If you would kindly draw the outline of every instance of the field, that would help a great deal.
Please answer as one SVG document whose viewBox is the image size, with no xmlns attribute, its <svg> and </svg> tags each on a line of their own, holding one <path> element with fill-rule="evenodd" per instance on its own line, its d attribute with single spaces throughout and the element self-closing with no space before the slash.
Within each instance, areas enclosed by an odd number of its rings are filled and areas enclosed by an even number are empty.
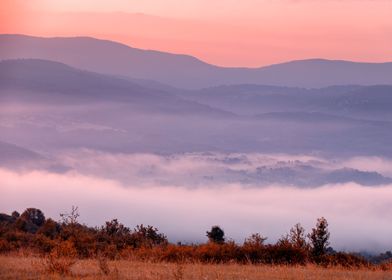
<svg viewBox="0 0 392 280">
<path fill-rule="evenodd" d="M 71 272 L 68 276 L 64 276 L 54 273 L 49 273 L 47 270 L 46 259 L 34 257 L 12 256 L 0 256 L 0 279 L 115 279 L 163 279 L 172 279 L 176 280 L 185 279 L 206 279 L 216 280 L 243 279 L 254 280 L 258 279 L 279 280 L 292 279 L 290 280 L 311 279 L 317 280 L 342 279 L 368 279 L 387 280 L 392 279 L 392 275 L 391 271 L 374 270 L 361 269 L 357 270 L 352 270 L 341 268 L 323 268 L 312 265 L 292 267 L 285 266 L 257 265 L 222 264 L 223 265 L 209 264 L 192 264 L 152 263 L 126 260 L 114 261 L 108 261 L 108 274 L 103 273 L 98 261 L 93 259 L 85 260 L 78 260 L 72 267 Z"/>
</svg>

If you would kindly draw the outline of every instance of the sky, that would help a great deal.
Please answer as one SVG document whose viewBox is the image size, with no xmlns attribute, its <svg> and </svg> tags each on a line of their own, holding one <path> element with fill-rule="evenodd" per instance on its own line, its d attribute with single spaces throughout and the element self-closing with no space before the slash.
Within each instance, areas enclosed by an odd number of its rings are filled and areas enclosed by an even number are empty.
<svg viewBox="0 0 392 280">
<path fill-rule="evenodd" d="M 158 50 L 193 55 L 209 63 L 224 66 L 234 66 L 257 67 L 291 60 L 313 58 L 340 59 L 358 61 L 379 62 L 392 61 L 392 20 L 390 16 L 392 9 L 392 0 L 221 0 L 212 1 L 204 0 L 186 0 L 110 0 L 2 0 L 0 11 L 0 33 L 23 34 L 48 37 L 57 36 L 89 36 L 118 41 L 137 48 Z"/>
</svg>

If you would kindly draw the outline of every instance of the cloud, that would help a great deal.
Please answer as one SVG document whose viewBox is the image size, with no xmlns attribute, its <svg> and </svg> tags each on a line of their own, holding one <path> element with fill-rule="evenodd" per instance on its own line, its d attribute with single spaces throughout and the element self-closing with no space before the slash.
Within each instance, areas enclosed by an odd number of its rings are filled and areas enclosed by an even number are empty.
<svg viewBox="0 0 392 280">
<path fill-rule="evenodd" d="M 228 237 L 240 242 L 252 233 L 257 232 L 269 237 L 269 242 L 274 242 L 294 224 L 300 221 L 309 232 L 318 217 L 325 216 L 330 224 L 332 246 L 337 249 L 352 250 L 384 251 L 392 248 L 392 227 L 389 214 L 392 210 L 392 184 L 376 188 L 367 188 L 352 183 L 326 186 L 314 189 L 305 189 L 283 186 L 272 186 L 261 188 L 245 188 L 240 184 L 221 184 L 213 188 L 204 187 L 194 188 L 153 184 L 130 183 L 125 186 L 115 181 L 75 172 L 60 174 L 38 171 L 21 173 L 0 169 L 0 211 L 9 213 L 14 210 L 22 211 L 28 207 L 36 207 L 42 209 L 48 217 L 58 218 L 59 213 L 68 211 L 73 204 L 79 206 L 82 221 L 92 226 L 103 224 L 106 220 L 117 218 L 126 225 L 131 227 L 141 223 L 155 225 L 173 241 L 205 241 L 205 231 L 215 224 L 222 225 Z"/>
</svg>

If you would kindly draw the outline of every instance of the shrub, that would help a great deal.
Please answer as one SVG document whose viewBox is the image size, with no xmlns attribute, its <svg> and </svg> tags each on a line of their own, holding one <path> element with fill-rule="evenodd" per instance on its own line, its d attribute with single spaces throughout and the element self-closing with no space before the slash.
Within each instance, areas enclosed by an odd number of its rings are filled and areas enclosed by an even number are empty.
<svg viewBox="0 0 392 280">
<path fill-rule="evenodd" d="M 277 244 L 268 246 L 269 263 L 275 264 L 290 265 L 302 265 L 306 264 L 307 260 L 307 251 L 301 248 L 294 247 L 291 243 L 279 243 Z"/>
<path fill-rule="evenodd" d="M 38 234 L 42 234 L 49 238 L 53 239 L 57 237 L 59 235 L 61 228 L 59 224 L 53 220 L 49 218 L 45 222 L 38 230 L 37 232 Z"/>
<path fill-rule="evenodd" d="M 12 246 L 10 244 L 7 240 L 2 240 L 4 239 L 0 240 L 0 253 L 4 253 L 8 252 L 12 250 Z"/>
<path fill-rule="evenodd" d="M 17 229 L 27 232 L 31 233 L 35 233 L 38 229 L 40 227 L 45 223 L 45 217 L 42 211 L 38 209 L 34 208 L 28 208 L 17 218 L 16 223 L 15 225 Z M 17 216 L 16 212 L 14 216 Z"/>
<path fill-rule="evenodd" d="M 58 243 L 56 247 L 55 246 L 48 256 L 46 260 L 47 270 L 52 273 L 58 273 L 62 275 L 69 274 L 72 266 L 76 263 L 77 252 L 72 242 L 68 241 L 64 241 Z"/>
<path fill-rule="evenodd" d="M 195 246 L 189 245 L 167 245 L 169 246 L 161 247 L 157 247 L 157 250 L 161 251 L 160 252 L 160 258 L 158 258 L 162 261 L 180 263 L 195 260 Z"/>
<path fill-rule="evenodd" d="M 103 256 L 99 256 L 97 260 L 98 261 L 98 265 L 100 269 L 100 270 L 104 275 L 108 275 L 110 273 L 110 269 L 109 267 L 107 258 Z"/>
<path fill-rule="evenodd" d="M 163 234 L 158 232 L 158 229 L 153 227 L 149 225 L 145 226 L 142 224 L 137 226 L 131 236 L 132 236 L 132 242 L 134 246 L 138 248 L 143 247 L 147 247 L 152 248 L 150 247 L 158 246 L 167 245 L 168 243 L 167 237 Z"/>
<path fill-rule="evenodd" d="M 210 243 L 200 245 L 195 248 L 195 256 L 194 258 L 202 262 L 209 263 L 223 263 L 231 261 L 244 260 L 245 258 L 239 246 L 234 243 L 230 241 L 226 243 L 221 244 L 213 242 L 208 242 Z"/>
<path fill-rule="evenodd" d="M 369 266 L 369 263 L 363 258 L 359 256 L 353 254 L 341 252 L 340 252 L 332 254 L 323 257 L 321 263 L 324 266 L 340 266 L 348 268 L 357 268 Z"/>
<path fill-rule="evenodd" d="M 267 238 L 260 235 L 261 234 L 255 233 L 257 234 L 252 234 L 249 238 L 245 239 L 245 241 L 242 247 L 242 249 L 244 256 L 248 262 L 253 263 L 261 263 L 265 262 L 266 252 L 264 242 L 265 242 Z"/>
<path fill-rule="evenodd" d="M 55 241 L 42 234 L 37 234 L 32 237 L 32 246 L 34 246 L 34 248 L 43 253 L 48 253 L 52 251 L 55 246 Z"/>
<path fill-rule="evenodd" d="M 306 241 L 305 229 L 302 227 L 300 223 L 296 223 L 290 230 L 290 232 L 288 236 L 288 239 L 290 243 L 293 247 L 301 249 L 308 250 L 309 246 Z"/>
</svg>

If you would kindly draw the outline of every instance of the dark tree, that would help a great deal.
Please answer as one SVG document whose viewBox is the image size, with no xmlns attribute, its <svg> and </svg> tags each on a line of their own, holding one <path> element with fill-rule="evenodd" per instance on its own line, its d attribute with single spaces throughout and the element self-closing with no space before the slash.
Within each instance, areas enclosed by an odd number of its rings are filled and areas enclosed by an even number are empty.
<svg viewBox="0 0 392 280">
<path fill-rule="evenodd" d="M 207 231 L 206 234 L 210 242 L 212 242 L 216 243 L 221 244 L 225 242 L 224 231 L 218 226 L 213 226 L 210 231 Z"/>
<path fill-rule="evenodd" d="M 104 233 L 110 236 L 125 236 L 130 234 L 130 229 L 124 226 L 123 224 L 119 223 L 117 219 L 113 219 L 112 221 L 107 221 L 102 229 Z"/>
<path fill-rule="evenodd" d="M 263 236 L 258 233 L 254 233 L 256 234 L 253 234 L 249 237 L 245 239 L 244 246 L 253 246 L 260 247 L 264 246 L 264 242 L 268 239 L 267 238 Z"/>
<path fill-rule="evenodd" d="M 311 234 L 309 234 L 309 238 L 311 242 L 312 254 L 313 256 L 317 258 L 325 255 L 326 254 L 329 243 L 330 234 L 328 230 L 328 224 L 327 220 L 323 217 L 317 220 L 317 223 L 315 228 L 313 228 Z"/>
<path fill-rule="evenodd" d="M 288 238 L 290 243 L 296 248 L 302 249 L 306 249 L 308 246 L 306 242 L 305 229 L 300 225 L 302 224 L 297 223 L 297 224 L 293 226 L 290 230 L 290 232 Z"/>
<path fill-rule="evenodd" d="M 38 209 L 34 208 L 28 208 L 21 214 L 20 219 L 22 219 L 26 221 L 26 222 L 30 222 L 38 227 L 42 226 L 45 222 L 45 217 L 42 211 Z"/>
<path fill-rule="evenodd" d="M 137 248 L 138 247 L 151 247 L 161 245 L 166 245 L 168 244 L 168 240 L 166 236 L 158 231 L 158 229 L 154 227 L 149 225 L 145 227 L 142 223 L 141 225 L 136 226 L 132 235 L 135 239 Z"/>
<path fill-rule="evenodd" d="M 38 209 L 34 208 L 27 208 L 17 219 L 15 225 L 16 228 L 23 231 L 31 233 L 35 233 L 45 222 L 45 217 L 42 211 Z"/>
<path fill-rule="evenodd" d="M 11 215 L 13 217 L 16 219 L 20 217 L 20 216 L 19 212 L 15 211 L 13 211 Z"/>
<path fill-rule="evenodd" d="M 53 239 L 54 238 L 59 234 L 60 230 L 61 229 L 59 224 L 52 219 L 50 218 L 45 221 L 45 222 L 39 229 L 37 232 L 37 233 L 42 234 L 48 237 Z"/>
</svg>

